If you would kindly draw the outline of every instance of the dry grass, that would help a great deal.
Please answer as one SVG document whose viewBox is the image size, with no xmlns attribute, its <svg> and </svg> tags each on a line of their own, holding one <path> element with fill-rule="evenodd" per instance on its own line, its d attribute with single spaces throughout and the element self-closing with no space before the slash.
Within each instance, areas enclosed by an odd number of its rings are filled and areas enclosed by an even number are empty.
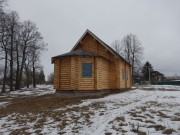
<svg viewBox="0 0 180 135">
<path fill-rule="evenodd" d="M 45 95 L 41 96 L 35 97 L 30 97 L 16 98 L 12 99 L 11 104 L 10 104 L 4 108 L 1 108 L 0 115 L 0 117 L 7 116 L 8 114 L 19 113 L 25 115 L 23 114 L 32 113 L 36 113 L 34 114 L 41 113 L 47 111 L 51 111 L 58 108 L 62 108 L 67 106 L 68 105 L 76 104 L 81 102 L 81 99 L 77 98 L 62 98 L 55 95 Z"/>
<path fill-rule="evenodd" d="M 145 120 L 145 123 L 157 124 L 153 121 L 151 120 Z"/>
<path fill-rule="evenodd" d="M 65 98 L 59 97 L 55 95 L 42 95 L 44 96 L 32 97 L 33 96 L 27 97 L 16 97 L 10 101 L 12 103 L 3 108 L 1 108 L 0 114 L 0 118 L 5 117 L 7 117 L 8 122 L 9 121 L 13 121 L 13 123 L 19 126 L 19 128 L 14 130 L 12 130 L 10 134 L 14 135 L 15 134 L 21 134 L 25 135 L 32 134 L 27 132 L 28 130 L 28 122 L 32 123 L 34 122 L 35 123 L 32 128 L 36 134 L 41 134 L 41 133 L 43 126 L 49 124 L 47 119 L 48 117 L 52 119 L 52 122 L 58 122 L 57 126 L 60 130 L 65 128 L 68 124 L 69 120 L 66 116 L 66 112 L 78 112 L 80 107 L 68 108 L 65 107 L 81 103 L 82 98 Z M 83 116 L 87 122 L 89 118 L 90 120 L 90 115 L 94 113 L 90 112 L 90 114 L 84 114 Z M 82 112 L 88 112 L 90 108 L 86 107 L 81 107 Z M 74 119 L 72 118 L 71 122 L 77 122 L 78 124 L 79 117 L 74 117 L 74 115 L 71 116 L 75 118 Z M 66 108 L 63 110 L 57 111 L 53 111 L 58 108 Z M 11 125 L 7 124 L 4 124 L 3 127 L 5 128 Z M 79 131 L 73 130 L 74 133 L 77 133 Z M 63 130 L 62 132 L 59 134 L 63 134 Z"/>
<path fill-rule="evenodd" d="M 137 108 L 142 110 L 142 112 L 145 112 L 147 110 L 147 106 L 142 106 Z"/>
<path fill-rule="evenodd" d="M 145 104 L 153 106 L 158 104 L 158 102 L 156 101 L 148 101 L 150 102 L 146 102 Z"/>
<path fill-rule="evenodd" d="M 171 118 L 171 121 L 180 121 L 180 117 L 175 116 Z"/>
<path fill-rule="evenodd" d="M 166 134 L 173 134 L 171 133 L 176 132 L 176 130 L 169 128 L 170 129 L 166 129 L 161 133 Z"/>
<path fill-rule="evenodd" d="M 61 130 L 65 128 L 68 124 L 68 120 L 66 119 L 65 119 L 61 121 L 59 125 L 57 125 L 60 129 Z"/>
<path fill-rule="evenodd" d="M 157 112 L 151 109 L 149 111 L 153 114 L 154 114 L 156 113 Z"/>
<path fill-rule="evenodd" d="M 32 133 L 27 133 L 29 132 L 25 131 L 29 129 L 27 127 L 23 127 L 23 128 L 13 130 L 10 134 L 11 135 L 20 135 L 18 134 L 26 135 L 30 135 Z"/>
<path fill-rule="evenodd" d="M 133 111 L 129 111 L 131 112 L 127 112 L 131 115 L 129 116 L 136 117 L 145 118 L 147 117 L 139 114 L 142 112 Z"/>
<path fill-rule="evenodd" d="M 120 116 L 122 117 L 118 117 L 114 120 L 119 121 L 125 122 L 125 120 L 124 116 Z"/>
<path fill-rule="evenodd" d="M 166 98 L 170 99 L 177 98 L 174 96 L 165 96 L 162 98 Z"/>
<path fill-rule="evenodd" d="M 98 114 L 100 115 L 98 116 L 101 116 L 105 114 L 102 112 Z"/>
<path fill-rule="evenodd" d="M 138 135 L 147 135 L 146 132 L 140 131 L 139 130 Z"/>
<path fill-rule="evenodd" d="M 144 114 L 147 116 L 151 119 L 155 119 L 153 118 L 155 117 L 149 114 Z"/>
<path fill-rule="evenodd" d="M 157 116 L 159 116 L 163 118 L 170 118 L 170 116 L 169 116 L 164 113 L 160 111 L 159 110 Z"/>
<path fill-rule="evenodd" d="M 128 124 L 124 122 L 120 122 L 119 124 L 120 128 L 122 126 L 128 126 Z"/>
<path fill-rule="evenodd" d="M 41 132 L 42 130 L 41 129 L 37 129 L 37 131 L 36 129 L 34 133 L 39 134 L 37 135 L 42 135 Z"/>
<path fill-rule="evenodd" d="M 96 102 L 92 103 L 89 107 L 90 107 L 94 109 L 106 108 L 105 107 L 105 103 L 103 102 Z"/>
<path fill-rule="evenodd" d="M 143 120 L 139 118 L 135 118 L 134 120 L 132 117 L 132 120 L 143 122 Z"/>
<path fill-rule="evenodd" d="M 86 119 L 90 119 L 91 115 L 88 113 L 84 113 L 86 114 L 83 114 L 85 118 Z"/>
<path fill-rule="evenodd" d="M 131 114 L 129 115 L 133 117 L 138 117 L 137 112 L 133 112 L 131 111 L 127 113 Z"/>
<path fill-rule="evenodd" d="M 147 127 L 149 128 L 153 128 L 157 131 L 163 130 L 167 127 L 160 125 L 151 125 Z"/>
<path fill-rule="evenodd" d="M 180 115 L 179 111 L 178 113 L 173 114 L 179 116 L 180 116 Z"/>
<path fill-rule="evenodd" d="M 112 135 L 112 133 L 108 132 L 106 132 L 105 135 Z"/>
</svg>

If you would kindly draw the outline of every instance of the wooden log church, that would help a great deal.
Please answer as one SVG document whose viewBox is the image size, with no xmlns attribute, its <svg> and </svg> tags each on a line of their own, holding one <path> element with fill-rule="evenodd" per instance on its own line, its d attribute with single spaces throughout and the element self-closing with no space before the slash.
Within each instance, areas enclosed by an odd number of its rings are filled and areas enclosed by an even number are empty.
<svg viewBox="0 0 180 135">
<path fill-rule="evenodd" d="M 79 40 L 75 45 L 70 52 L 60 55 L 52 57 L 52 62 L 54 65 L 54 88 L 59 92 L 94 92 L 106 90 L 111 90 L 115 91 L 122 90 L 129 88 L 131 88 L 132 82 L 132 68 L 130 64 L 110 47 L 101 40 L 94 34 L 91 31 L 87 30 L 85 32 Z"/>
</svg>

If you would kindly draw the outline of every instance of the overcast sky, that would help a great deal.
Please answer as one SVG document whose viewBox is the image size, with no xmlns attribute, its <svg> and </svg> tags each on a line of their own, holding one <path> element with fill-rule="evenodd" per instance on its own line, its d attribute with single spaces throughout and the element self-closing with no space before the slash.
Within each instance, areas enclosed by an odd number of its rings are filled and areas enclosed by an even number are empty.
<svg viewBox="0 0 180 135">
<path fill-rule="evenodd" d="M 87 0 L 18 0 L 9 0 L 9 8 L 18 12 L 22 21 L 27 20 L 31 20 L 36 23 L 46 43 L 48 43 L 48 51 L 45 52 L 42 57 L 42 62 L 46 76 L 53 71 L 53 66 L 51 63 L 51 57 L 57 55 L 68 52 L 75 44 L 87 28 L 91 31 L 106 43 L 110 45 L 116 39 L 120 40 L 129 33 L 136 34 L 142 43 L 142 45 L 145 49 L 143 62 L 148 61 L 153 65 L 154 69 L 159 71 L 167 75 L 173 75 L 176 73 L 180 75 L 180 4 L 180 0 Z"/>
</svg>

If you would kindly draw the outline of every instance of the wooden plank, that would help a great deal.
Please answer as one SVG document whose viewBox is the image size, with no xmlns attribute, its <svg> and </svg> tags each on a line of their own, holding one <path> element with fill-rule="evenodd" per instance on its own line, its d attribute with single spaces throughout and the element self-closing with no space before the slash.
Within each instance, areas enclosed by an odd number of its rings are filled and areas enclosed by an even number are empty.
<svg viewBox="0 0 180 135">
<path fill-rule="evenodd" d="M 119 90 L 121 87 L 121 69 L 120 60 L 118 61 L 119 67 Z"/>
<path fill-rule="evenodd" d="M 123 80 L 122 76 L 122 70 L 124 70 L 124 61 L 123 63 L 121 59 L 120 62 L 120 83 L 121 87 L 119 88 L 125 88 L 125 76 Z"/>
<path fill-rule="evenodd" d="M 97 63 L 97 89 L 107 89 L 111 88 L 109 86 L 109 70 L 108 72 L 109 68 L 109 62 L 108 62 L 101 58 L 98 58 Z"/>
<path fill-rule="evenodd" d="M 71 89 L 71 71 L 70 73 L 71 69 L 71 58 L 69 57 L 65 57 L 67 58 L 62 58 L 61 61 L 61 66 L 60 64 L 61 70 L 61 71 L 59 75 L 60 75 L 60 89 Z"/>
<path fill-rule="evenodd" d="M 97 90 L 97 60 L 95 56 L 94 59 L 94 90 Z"/>
</svg>

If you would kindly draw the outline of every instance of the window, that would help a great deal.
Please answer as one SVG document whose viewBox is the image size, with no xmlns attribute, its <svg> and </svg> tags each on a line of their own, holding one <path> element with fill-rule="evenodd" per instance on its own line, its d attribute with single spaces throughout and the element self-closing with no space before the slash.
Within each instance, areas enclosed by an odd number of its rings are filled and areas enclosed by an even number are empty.
<svg viewBox="0 0 180 135">
<path fill-rule="evenodd" d="M 92 63 L 82 63 L 82 77 L 92 77 Z"/>
<path fill-rule="evenodd" d="M 124 79 L 124 69 L 122 69 L 122 79 Z"/>
</svg>

